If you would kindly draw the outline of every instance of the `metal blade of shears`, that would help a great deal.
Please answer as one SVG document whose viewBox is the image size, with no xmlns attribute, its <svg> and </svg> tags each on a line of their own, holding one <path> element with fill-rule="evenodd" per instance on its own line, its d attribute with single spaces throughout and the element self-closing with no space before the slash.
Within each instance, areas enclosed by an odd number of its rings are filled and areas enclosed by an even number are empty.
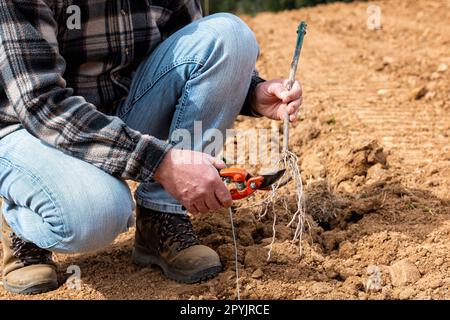
<svg viewBox="0 0 450 320">
<path fill-rule="evenodd" d="M 268 189 L 274 184 L 281 178 L 282 178 L 286 171 L 287 170 L 283 169 L 271 174 L 270 174 L 261 175 L 264 179 L 262 184 L 260 185 L 259 189 L 266 190 L 264 189 Z"/>
</svg>

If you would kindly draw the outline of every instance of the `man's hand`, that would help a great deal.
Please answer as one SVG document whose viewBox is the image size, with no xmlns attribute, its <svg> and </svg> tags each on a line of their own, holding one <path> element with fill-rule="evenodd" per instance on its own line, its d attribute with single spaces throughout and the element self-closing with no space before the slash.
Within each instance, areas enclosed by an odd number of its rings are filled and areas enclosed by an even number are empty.
<svg viewBox="0 0 450 320">
<path fill-rule="evenodd" d="M 222 207 L 230 207 L 232 203 L 232 199 L 229 191 L 223 182 L 217 170 L 225 168 L 225 163 L 215 158 L 203 153 L 186 150 L 171 149 L 163 159 L 153 178 L 159 183 L 192 214 L 205 213 L 218 210 Z"/>
<path fill-rule="evenodd" d="M 276 120 L 282 120 L 284 112 L 287 109 L 290 121 L 293 122 L 297 120 L 298 113 L 302 102 L 302 89 L 300 84 L 297 80 L 294 84 L 293 87 L 289 92 L 286 88 L 287 80 L 280 79 L 276 80 L 268 81 L 258 84 L 256 87 L 252 103 L 253 110 L 263 116 Z"/>
</svg>

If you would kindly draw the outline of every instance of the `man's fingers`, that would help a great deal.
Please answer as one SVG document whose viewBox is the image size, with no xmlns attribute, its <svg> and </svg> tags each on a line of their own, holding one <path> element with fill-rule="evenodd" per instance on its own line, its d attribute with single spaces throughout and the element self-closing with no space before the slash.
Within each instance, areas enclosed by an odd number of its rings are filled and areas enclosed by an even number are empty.
<svg viewBox="0 0 450 320">
<path fill-rule="evenodd" d="M 283 100 L 284 100 L 288 92 L 283 84 L 279 83 L 274 83 L 268 88 L 268 92 L 271 94 L 275 95 L 278 99 Z"/>
<path fill-rule="evenodd" d="M 289 91 L 286 90 L 283 94 L 281 99 L 282 99 L 284 103 L 289 103 L 293 101 L 298 100 L 302 95 L 302 91 L 300 83 L 297 81 L 295 81 L 293 86 L 291 90 Z"/>
<path fill-rule="evenodd" d="M 288 110 L 289 118 L 290 122 L 294 122 L 297 120 L 300 109 L 301 104 L 301 100 L 297 100 L 292 102 L 286 107 L 287 112 Z"/>
<path fill-rule="evenodd" d="M 219 159 L 208 155 L 208 158 L 209 160 L 215 168 L 219 169 L 223 169 L 227 167 L 226 166 L 225 162 Z"/>
<path fill-rule="evenodd" d="M 300 83 L 297 81 L 295 81 L 292 88 L 288 91 L 286 87 L 288 81 L 286 80 L 284 84 L 277 82 L 279 83 L 274 83 L 268 88 L 269 93 L 274 95 L 278 98 L 284 103 L 287 104 L 291 102 L 299 99 L 302 95 L 302 89 Z"/>
<path fill-rule="evenodd" d="M 206 199 L 205 200 L 206 205 L 211 213 L 213 211 L 218 211 L 222 207 L 220 203 L 216 197 L 214 193 L 213 193 Z"/>
<path fill-rule="evenodd" d="M 224 186 L 225 188 L 225 190 L 221 189 L 219 189 L 215 191 L 215 195 L 220 203 L 223 207 L 228 208 L 232 205 L 232 198 L 230 193 L 228 189 Z"/>
<path fill-rule="evenodd" d="M 297 119 L 298 115 L 296 114 L 292 114 L 294 115 L 290 115 L 289 118 L 290 122 L 295 122 Z"/>
<path fill-rule="evenodd" d="M 216 186 L 215 188 L 215 192 L 214 193 L 217 198 L 222 206 L 226 208 L 230 207 L 232 204 L 232 198 L 230 192 L 226 186 L 221 180 Z"/>
<path fill-rule="evenodd" d="M 289 116 L 290 115 L 294 114 L 298 109 L 298 104 L 295 103 L 297 102 L 293 102 L 288 105 L 285 104 L 280 106 L 279 109 L 281 119 L 282 119 L 285 112 L 287 112 Z"/>
<path fill-rule="evenodd" d="M 294 114 L 298 112 L 301 105 L 301 100 L 297 100 L 290 103 L 289 104 L 287 108 L 289 114 Z"/>
<path fill-rule="evenodd" d="M 232 204 L 232 198 L 230 192 L 220 177 L 218 175 L 218 179 L 215 185 L 213 196 L 217 199 L 220 205 L 226 208 L 230 207 Z"/>
<path fill-rule="evenodd" d="M 192 214 L 193 215 L 197 215 L 199 214 L 199 210 L 197 209 L 195 205 L 190 205 L 192 206 L 188 207 L 188 212 Z"/>
<path fill-rule="evenodd" d="M 201 200 L 195 203 L 195 205 L 196 209 L 200 212 L 198 213 L 205 214 L 209 212 L 209 210 L 207 206 L 204 201 L 201 201 Z"/>
</svg>

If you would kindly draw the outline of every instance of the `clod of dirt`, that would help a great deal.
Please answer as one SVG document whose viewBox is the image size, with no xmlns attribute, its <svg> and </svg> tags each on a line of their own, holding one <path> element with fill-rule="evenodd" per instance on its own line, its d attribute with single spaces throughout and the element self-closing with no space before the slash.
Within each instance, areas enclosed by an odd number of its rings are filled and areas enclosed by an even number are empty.
<svg viewBox="0 0 450 320">
<path fill-rule="evenodd" d="M 301 167 L 303 172 L 302 173 L 305 177 L 312 178 L 316 179 L 325 177 L 326 175 L 326 169 L 324 165 L 322 164 L 320 159 L 316 153 L 315 152 L 311 152 L 305 154 L 302 159 Z"/>
<path fill-rule="evenodd" d="M 368 169 L 366 177 L 366 184 L 371 184 L 380 181 L 384 178 L 385 178 L 387 171 L 383 165 L 384 164 L 378 163 Z"/>
<path fill-rule="evenodd" d="M 217 248 L 217 252 L 223 264 L 227 265 L 229 263 L 233 263 L 234 261 L 234 249 L 232 244 L 230 243 L 225 243 Z M 244 252 L 242 249 L 238 248 L 238 261 L 242 263 L 243 262 Z"/>
<path fill-rule="evenodd" d="M 421 275 L 417 267 L 413 263 L 406 259 L 396 262 L 389 268 L 392 284 L 396 287 L 406 286 L 407 285 L 416 283 L 420 279 Z"/>
<path fill-rule="evenodd" d="M 351 276 L 347 277 L 343 284 L 343 287 L 347 290 L 351 292 L 355 295 L 358 295 L 358 291 L 359 292 L 364 290 L 364 285 L 361 278 L 356 276 Z"/>
<path fill-rule="evenodd" d="M 412 298 L 416 293 L 416 291 L 412 288 L 408 287 L 400 292 L 399 297 L 400 300 L 408 300 Z"/>
<path fill-rule="evenodd" d="M 267 257 L 268 251 L 264 248 L 257 246 L 247 247 L 244 262 L 245 267 L 251 267 L 256 268 L 260 267 L 262 263 L 264 263 L 267 259 Z"/>
<path fill-rule="evenodd" d="M 443 63 L 439 65 L 437 71 L 437 72 L 442 73 L 446 72 L 448 69 L 448 65 L 444 63 Z"/>
<path fill-rule="evenodd" d="M 387 167 L 387 156 L 384 152 L 383 149 L 375 139 L 371 141 L 362 143 L 361 146 L 352 149 L 349 153 L 344 164 L 338 171 L 335 176 L 334 181 L 338 184 L 344 181 L 349 180 L 356 176 L 366 176 L 369 168 L 378 163 L 382 164 L 385 167 Z"/>
<path fill-rule="evenodd" d="M 430 77 L 430 80 L 434 80 L 433 81 L 437 80 L 441 78 L 441 74 L 437 72 L 433 72 Z"/>
<path fill-rule="evenodd" d="M 346 239 L 347 235 L 346 231 L 342 231 L 338 230 L 340 231 L 326 231 L 322 233 L 321 238 L 322 245 L 325 251 L 328 252 L 336 250 L 340 249 L 339 248 L 340 243 L 344 241 Z"/>
<path fill-rule="evenodd" d="M 315 295 L 321 295 L 326 294 L 333 291 L 333 287 L 330 285 L 326 283 L 322 282 L 317 282 L 313 284 L 312 285 L 310 289 Z"/>
<path fill-rule="evenodd" d="M 350 258 L 356 254 L 356 249 L 354 245 L 348 241 L 345 241 L 341 243 L 339 247 L 339 256 L 342 258 Z"/>
<path fill-rule="evenodd" d="M 304 144 L 319 137 L 321 133 L 321 128 L 314 124 L 305 124 L 304 128 L 302 128 L 302 130 L 299 134 L 299 140 Z"/>
<path fill-rule="evenodd" d="M 262 268 L 260 268 L 256 269 L 252 274 L 251 277 L 254 279 L 258 279 L 262 278 L 264 274 L 262 270 L 260 269 Z"/>
<path fill-rule="evenodd" d="M 385 57 L 384 57 L 382 61 L 378 67 L 376 67 L 376 71 L 380 71 L 379 72 L 383 71 L 388 67 L 394 62 L 393 58 L 387 56 Z"/>
<path fill-rule="evenodd" d="M 421 87 L 416 88 L 412 91 L 412 95 L 413 99 L 418 100 L 419 100 L 426 96 L 426 95 L 429 91 L 429 90 L 426 85 Z"/>
</svg>

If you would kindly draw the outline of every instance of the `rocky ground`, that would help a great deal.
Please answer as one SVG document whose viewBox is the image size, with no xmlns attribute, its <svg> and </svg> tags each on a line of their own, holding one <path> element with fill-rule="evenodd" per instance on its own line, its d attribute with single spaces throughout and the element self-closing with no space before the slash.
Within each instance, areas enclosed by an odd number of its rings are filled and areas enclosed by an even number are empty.
<svg viewBox="0 0 450 320">
<path fill-rule="evenodd" d="M 382 30 L 369 30 L 366 24 L 368 3 L 334 4 L 275 14 L 266 13 L 244 18 L 255 32 L 261 45 L 260 72 L 266 78 L 287 77 L 299 20 L 307 20 L 309 28 L 301 58 L 299 77 L 304 85 L 304 106 L 301 120 L 291 128 L 291 148 L 299 155 L 302 174 L 306 187 L 307 210 L 311 224 L 302 240 L 303 255 L 299 256 L 297 244 L 290 242 L 294 230 L 285 226 L 289 217 L 280 212 L 278 217 L 277 238 L 270 261 L 266 261 L 268 249 L 272 234 L 272 212 L 259 221 L 251 210 L 241 210 L 234 216 L 237 228 L 242 297 L 254 299 L 450 299 L 450 293 L 450 56 L 450 0 L 414 1 L 377 1 L 382 11 Z M 0 299 L 234 299 L 236 290 L 230 225 L 227 212 L 196 218 L 194 224 L 203 241 L 218 251 L 226 268 L 218 278 L 196 285 L 183 285 L 165 279 L 158 269 L 142 269 L 130 264 L 133 230 L 119 237 L 113 245 L 97 253 L 56 257 L 61 264 L 62 275 L 69 265 L 78 265 L 82 273 L 81 290 L 73 290 L 66 283 L 55 292 L 26 297 L 12 295 L 0 289 Z M 271 128 L 271 121 L 242 118 L 237 121 L 237 128 Z"/>
</svg>

